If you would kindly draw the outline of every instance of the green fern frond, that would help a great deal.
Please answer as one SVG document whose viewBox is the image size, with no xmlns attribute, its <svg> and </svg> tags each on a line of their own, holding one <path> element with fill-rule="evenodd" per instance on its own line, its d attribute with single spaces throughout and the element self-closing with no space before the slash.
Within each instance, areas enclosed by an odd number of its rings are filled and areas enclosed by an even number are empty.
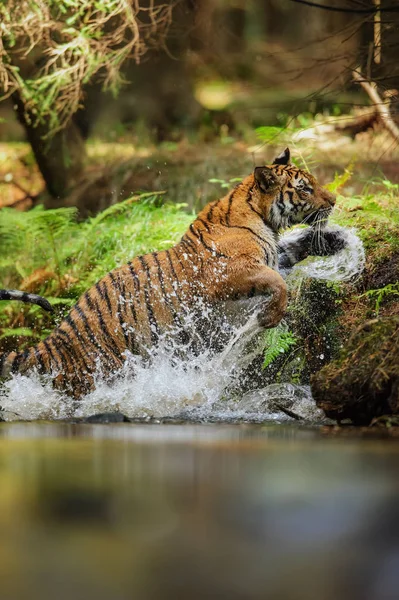
<svg viewBox="0 0 399 600">
<path fill-rule="evenodd" d="M 280 325 L 275 328 L 266 331 L 264 338 L 265 347 L 264 356 L 263 368 L 266 368 L 270 365 L 282 354 L 286 353 L 290 348 L 296 344 L 297 339 L 284 325 Z"/>
</svg>

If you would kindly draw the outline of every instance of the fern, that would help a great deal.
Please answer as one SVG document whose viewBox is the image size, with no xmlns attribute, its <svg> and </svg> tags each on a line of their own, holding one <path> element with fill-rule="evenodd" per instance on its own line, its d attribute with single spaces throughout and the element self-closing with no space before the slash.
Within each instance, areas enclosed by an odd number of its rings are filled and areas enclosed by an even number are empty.
<svg viewBox="0 0 399 600">
<path fill-rule="evenodd" d="M 297 338 L 288 330 L 282 325 L 280 325 L 275 328 L 268 330 L 265 334 L 264 340 L 265 346 L 263 368 L 267 368 L 269 366 L 282 354 L 286 353 L 297 342 Z"/>
<path fill-rule="evenodd" d="M 385 287 L 377 289 L 371 289 L 367 291 L 363 294 L 359 296 L 359 298 L 366 297 L 375 302 L 374 310 L 377 316 L 378 316 L 381 304 L 387 297 L 392 296 L 399 296 L 399 283 L 393 283 L 385 286 Z"/>
<path fill-rule="evenodd" d="M 25 213 L 4 207 L 0 212 L 0 268 L 5 269 L 18 270 L 16 263 L 22 264 L 24 273 L 34 270 L 35 265 L 51 264 L 54 268 L 59 268 L 59 261 L 57 251 L 57 243 L 68 229 L 70 236 L 75 225 L 76 209 L 72 208 L 66 208 L 46 210 L 41 206 Z"/>
<path fill-rule="evenodd" d="M 113 205 L 95 217 L 76 223 L 76 209 L 65 208 L 45 211 L 41 206 L 24 213 L 11 209 L 0 210 L 0 264 L 1 274 L 0 287 L 29 290 L 47 297 L 60 316 L 73 305 L 80 295 L 109 271 L 137 255 L 168 247 L 176 243 L 193 219 L 192 214 L 188 214 L 184 204 L 162 204 L 160 196 L 146 193 L 134 196 L 124 202 Z M 35 335 L 43 335 L 55 325 L 53 317 L 36 306 L 23 306 L 16 302 L 0 302 L 0 334 L 12 335 L 13 328 L 12 323 L 33 331 Z"/>
</svg>

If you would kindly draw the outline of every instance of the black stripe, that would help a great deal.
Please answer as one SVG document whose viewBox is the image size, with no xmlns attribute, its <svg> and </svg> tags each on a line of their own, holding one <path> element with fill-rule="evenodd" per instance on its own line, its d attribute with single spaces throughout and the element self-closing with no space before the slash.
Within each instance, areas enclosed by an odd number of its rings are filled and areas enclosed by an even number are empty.
<svg viewBox="0 0 399 600">
<path fill-rule="evenodd" d="M 6 361 L 6 357 L 8 356 L 8 353 L 2 353 L 0 356 L 0 377 L 2 377 L 2 374 L 4 366 Z M 0 293 L 1 295 L 1 291 L 0 289 Z"/>
<path fill-rule="evenodd" d="M 282 190 L 280 190 L 279 197 L 277 203 L 278 206 L 281 207 L 281 208 L 284 214 L 285 208 L 284 199 L 284 195 Z"/>
<path fill-rule="evenodd" d="M 268 244 L 269 242 L 256 233 L 256 232 L 249 227 L 247 226 L 233 225 L 235 226 L 230 226 L 230 228 L 234 228 L 243 229 L 248 231 L 260 241 L 264 244 Z"/>
<path fill-rule="evenodd" d="M 22 353 L 18 353 L 14 359 L 11 366 L 10 372 L 13 374 L 17 373 L 21 364 L 23 360 L 23 355 Z"/>
<path fill-rule="evenodd" d="M 180 266 L 185 273 L 185 269 L 184 264 L 178 254 L 176 249 L 174 247 L 169 250 L 173 251 L 174 255 L 175 255 Z"/>
<path fill-rule="evenodd" d="M 202 218 L 198 217 L 197 218 L 196 220 L 198 221 L 204 226 L 208 233 L 210 233 L 210 228 L 206 222 Z"/>
<path fill-rule="evenodd" d="M 85 341 L 78 328 L 70 312 L 70 314 L 66 317 L 65 321 L 71 328 L 75 334 L 76 337 L 74 341 L 75 342 L 72 347 L 75 354 L 77 357 L 76 350 L 77 350 L 76 345 L 76 341 L 82 350 L 82 354 L 79 356 L 82 360 L 87 371 L 90 372 L 91 368 L 87 363 L 84 355 L 88 356 L 85 345 Z M 59 331 L 64 331 L 63 329 Z M 91 357 L 90 358 L 91 361 Z"/>
<path fill-rule="evenodd" d="M 117 315 L 119 322 L 120 326 L 122 330 L 125 341 L 126 346 L 129 350 L 133 349 L 134 342 L 130 340 L 130 333 L 128 330 L 129 326 L 127 322 L 126 311 L 126 307 L 127 301 L 125 284 L 123 278 L 119 278 L 119 283 L 121 287 L 120 293 L 117 302 Z M 123 316 L 123 305 L 125 305 L 125 316 Z M 124 301 L 120 302 L 121 297 Z"/>
<path fill-rule="evenodd" d="M 112 284 L 118 288 L 119 289 L 114 275 L 112 271 L 111 270 L 108 274 L 109 278 L 110 277 Z"/>
<path fill-rule="evenodd" d="M 57 335 L 53 335 L 51 339 L 53 346 L 56 351 L 59 358 L 61 362 L 61 367 L 64 372 L 68 369 L 69 358 L 65 354 L 62 347 L 62 341 L 57 338 Z"/>
<path fill-rule="evenodd" d="M 140 281 L 138 276 L 133 266 L 132 262 L 129 261 L 127 264 L 128 264 L 131 275 L 133 279 L 136 293 L 139 295 L 140 289 Z"/>
<path fill-rule="evenodd" d="M 110 333 L 105 322 L 99 306 L 97 302 L 98 301 L 94 301 L 95 313 L 98 319 L 101 330 L 104 335 L 104 342 L 118 360 L 122 359 L 121 353 L 114 339 Z"/>
<path fill-rule="evenodd" d="M 97 282 L 95 285 L 96 288 L 98 293 L 102 300 L 105 300 L 106 303 L 110 314 L 112 314 L 112 305 L 110 300 L 105 282 L 99 283 L 101 282 Z"/>
<path fill-rule="evenodd" d="M 178 291 L 179 281 L 179 279 L 175 270 L 172 259 L 170 255 L 170 253 L 169 249 L 167 250 L 166 251 L 166 255 L 168 259 L 169 263 L 172 273 L 173 279 L 172 284 L 172 288 L 180 304 L 182 305 L 182 300 L 180 295 Z M 176 282 L 176 286 L 173 285 L 173 282 Z"/>
<path fill-rule="evenodd" d="M 131 315 L 133 319 L 135 324 L 137 325 L 137 315 L 135 305 L 135 296 L 132 294 L 130 294 L 130 301 L 129 303 Z M 129 268 L 132 275 L 133 275 L 132 270 L 131 264 L 130 263 Z M 135 289 L 136 292 L 136 285 L 134 285 Z M 135 282 L 135 278 L 133 276 L 133 278 Z"/>
<path fill-rule="evenodd" d="M 230 258 L 230 257 L 220 252 L 213 248 L 205 242 L 202 233 L 203 232 L 197 231 L 198 237 L 205 248 L 218 258 Z"/>
<path fill-rule="evenodd" d="M 37 366 L 39 366 L 41 370 L 41 372 L 45 372 L 46 370 L 45 363 L 44 365 L 43 357 L 40 351 L 36 345 L 33 349 L 33 350 L 35 357 L 36 362 L 40 364 Z"/>
<path fill-rule="evenodd" d="M 212 222 L 214 208 L 219 204 L 220 200 L 212 202 L 210 208 L 207 214 L 207 220 L 211 222 Z"/>
<path fill-rule="evenodd" d="M 78 369 L 79 365 L 76 361 L 76 353 L 75 348 L 72 344 L 72 340 L 67 331 L 60 328 L 57 329 L 55 335 L 56 337 L 60 337 L 63 339 L 59 339 L 59 352 L 63 355 L 66 360 L 66 367 L 65 371 L 64 376 L 68 374 L 68 367 L 72 367 L 74 373 L 77 379 L 77 380 L 81 379 L 81 373 Z M 64 352 L 64 346 L 66 353 Z M 64 338 L 61 337 L 64 336 Z"/>
<path fill-rule="evenodd" d="M 158 272 L 158 278 L 160 282 L 162 294 L 164 298 L 169 310 L 172 315 L 173 320 L 176 324 L 180 324 L 181 320 L 176 312 L 175 307 L 174 307 L 169 295 L 166 290 L 165 283 L 160 262 L 159 261 L 157 252 L 152 254 L 152 255 L 156 264 Z"/>
<path fill-rule="evenodd" d="M 47 339 L 43 340 L 43 343 L 51 360 L 50 361 L 50 371 L 53 367 L 52 362 L 56 362 L 56 368 L 59 369 L 61 368 L 58 357 L 55 355 L 54 351 L 49 342 Z"/>
<path fill-rule="evenodd" d="M 122 332 L 125 342 L 126 348 L 130 350 L 130 340 L 128 330 L 122 325 L 126 325 L 126 319 L 123 318 L 123 313 L 120 300 L 121 295 L 125 299 L 123 292 L 124 288 L 125 288 L 123 280 L 119 277 L 118 280 L 112 271 L 108 274 L 111 280 L 114 287 L 115 291 L 118 295 L 116 299 L 117 305 L 117 316 Z"/>
<path fill-rule="evenodd" d="M 144 288 L 144 294 L 147 311 L 150 327 L 150 335 L 152 344 L 155 345 L 158 340 L 159 334 L 160 333 L 158 323 L 155 317 L 154 313 L 153 308 L 150 302 L 150 297 L 148 289 L 152 284 L 150 275 L 149 268 L 143 256 L 139 256 L 138 259 L 146 275 L 147 279 L 147 284 Z M 153 325 L 156 331 L 154 331 L 152 325 Z"/>
<path fill-rule="evenodd" d="M 232 207 L 234 196 L 240 185 L 239 183 L 235 188 L 230 194 L 228 202 L 228 206 L 225 218 L 225 222 L 227 226 L 230 226 L 230 215 Z"/>
<path fill-rule="evenodd" d="M 187 240 L 191 242 L 192 245 L 194 245 L 195 255 L 197 258 L 200 264 L 200 271 L 202 271 L 203 267 L 203 260 L 201 256 L 198 252 L 199 246 L 199 244 L 202 244 L 202 239 L 200 236 L 200 232 L 194 229 L 193 224 L 192 225 L 191 223 L 190 228 L 191 233 L 195 236 L 196 241 L 194 243 L 190 236 L 189 237 L 187 232 L 186 234 Z"/>
<path fill-rule="evenodd" d="M 196 254 L 197 254 L 197 248 L 193 241 L 191 240 L 187 234 L 185 234 L 181 241 L 181 244 L 187 247 L 189 252 L 192 251 Z"/>
<path fill-rule="evenodd" d="M 78 305 L 76 305 L 75 308 L 78 313 L 83 325 L 88 338 L 91 344 L 96 350 L 99 349 L 103 352 L 103 349 L 93 332 L 91 328 L 85 313 L 82 308 Z M 87 303 L 87 291 L 84 297 Z"/>
</svg>

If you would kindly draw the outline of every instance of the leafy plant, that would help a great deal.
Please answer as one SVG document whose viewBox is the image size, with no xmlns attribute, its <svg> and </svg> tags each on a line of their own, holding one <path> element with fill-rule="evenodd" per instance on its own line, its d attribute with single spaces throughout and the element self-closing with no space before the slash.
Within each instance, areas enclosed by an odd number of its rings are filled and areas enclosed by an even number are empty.
<svg viewBox="0 0 399 600">
<path fill-rule="evenodd" d="M 392 296 L 399 296 L 399 283 L 394 283 L 386 285 L 382 288 L 376 289 L 372 289 L 367 291 L 363 294 L 358 297 L 366 297 L 375 302 L 374 310 L 377 316 L 378 316 L 381 304 L 387 297 Z"/>
<path fill-rule="evenodd" d="M 391 181 L 387 179 L 383 179 L 381 182 L 389 193 L 389 194 L 391 198 L 397 196 L 399 193 L 399 184 L 391 182 Z"/>
<path fill-rule="evenodd" d="M 130 57 L 138 62 L 149 46 L 156 42 L 162 44 L 171 21 L 174 2 L 146 6 L 121 0 L 51 0 L 46 2 L 42 0 L 9 0 L 0 2 L 0 80 L 2 84 L 0 99 L 8 98 L 17 89 L 23 100 L 30 119 L 37 122 L 49 122 L 49 131 L 53 132 L 65 125 L 77 110 L 82 97 L 82 87 L 97 76 L 102 81 L 104 88 L 115 94 L 123 82 L 121 66 Z M 36 69 L 28 68 L 31 77 L 23 77 L 20 67 L 24 62 Z M 39 54 L 42 60 L 37 60 Z"/>
<path fill-rule="evenodd" d="M 271 126 L 262 126 L 255 129 L 257 138 L 262 142 L 269 143 L 274 142 L 278 139 L 281 139 L 281 137 L 286 131 L 285 127 Z"/>
<path fill-rule="evenodd" d="M 2 276 L 0 287 L 23 289 L 46 296 L 59 313 L 65 312 L 79 297 L 86 290 L 109 271 L 137 255 L 166 248 L 176 243 L 193 219 L 193 215 L 187 213 L 183 204 L 162 204 L 162 196 L 150 194 L 141 194 L 128 199 L 121 203 L 113 205 L 95 217 L 82 222 L 76 222 L 74 210 L 65 208 L 45 211 L 41 206 L 25 213 L 10 209 L 1 209 L 0 214 L 0 267 Z M 0 334 L 17 327 L 30 328 L 37 334 L 52 326 L 53 317 L 34 306 L 11 302 L 0 302 Z"/>
<path fill-rule="evenodd" d="M 325 186 L 329 191 L 333 193 L 337 193 L 347 182 L 351 178 L 353 174 L 354 168 L 354 164 L 352 160 L 342 173 L 335 173 L 334 180 Z"/>
<path fill-rule="evenodd" d="M 232 178 L 228 180 L 213 178 L 207 180 L 211 183 L 215 183 L 219 184 L 223 188 L 231 188 L 234 184 L 242 181 L 242 178 Z"/>
<path fill-rule="evenodd" d="M 296 344 L 297 340 L 296 336 L 289 331 L 284 325 L 280 325 L 277 327 L 269 330 L 265 333 L 264 340 L 265 347 L 264 356 L 263 368 L 266 368 L 270 365 L 282 354 L 286 353 L 290 348 Z"/>
</svg>

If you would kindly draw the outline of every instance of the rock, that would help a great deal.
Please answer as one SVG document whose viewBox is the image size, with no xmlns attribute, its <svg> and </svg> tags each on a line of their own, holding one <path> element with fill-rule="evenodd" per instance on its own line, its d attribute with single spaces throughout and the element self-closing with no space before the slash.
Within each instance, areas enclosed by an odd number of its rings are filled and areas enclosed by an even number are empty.
<svg viewBox="0 0 399 600">
<path fill-rule="evenodd" d="M 338 421 L 349 419 L 356 425 L 367 425 L 382 415 L 399 415 L 399 316 L 394 316 L 368 321 L 356 330 L 345 346 L 339 358 L 324 367 L 311 378 L 312 393 L 318 407 L 322 409 L 328 417 Z"/>
<path fill-rule="evenodd" d="M 106 424 L 111 423 L 130 422 L 129 418 L 123 414 L 119 412 L 107 412 L 103 413 L 100 413 L 92 415 L 83 419 L 81 422 L 95 424 Z"/>
</svg>

